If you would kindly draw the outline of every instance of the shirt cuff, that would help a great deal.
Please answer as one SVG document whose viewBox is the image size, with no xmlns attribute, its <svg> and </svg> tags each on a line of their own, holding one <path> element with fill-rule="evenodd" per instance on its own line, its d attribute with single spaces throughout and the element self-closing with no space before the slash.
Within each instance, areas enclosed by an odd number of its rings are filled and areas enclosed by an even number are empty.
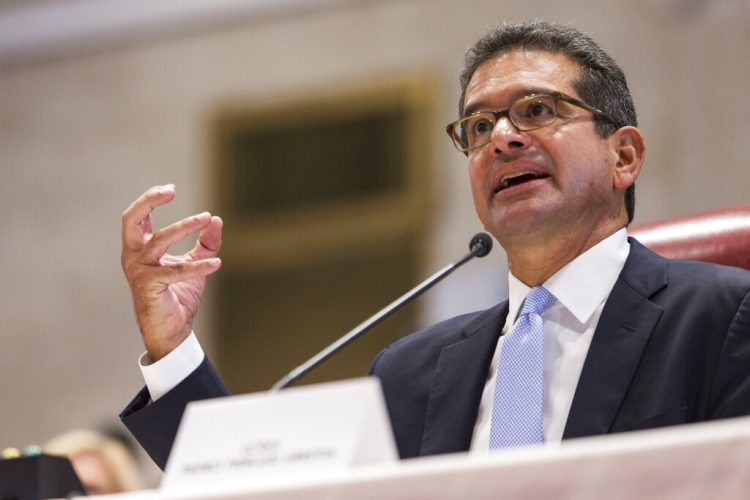
<svg viewBox="0 0 750 500">
<path fill-rule="evenodd" d="M 178 346 L 163 358 L 154 363 L 150 362 L 147 353 L 142 354 L 138 361 L 147 388 L 153 402 L 158 399 L 175 387 L 194 371 L 202 362 L 205 356 L 196 336 L 192 331 L 189 336 Z"/>
</svg>

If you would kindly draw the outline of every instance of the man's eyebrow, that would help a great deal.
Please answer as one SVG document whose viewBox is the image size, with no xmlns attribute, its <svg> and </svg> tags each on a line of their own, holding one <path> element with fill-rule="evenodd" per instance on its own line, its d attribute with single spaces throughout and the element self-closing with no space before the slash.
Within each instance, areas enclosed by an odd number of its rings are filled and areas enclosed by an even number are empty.
<svg viewBox="0 0 750 500">
<path fill-rule="evenodd" d="M 543 93 L 548 94 L 553 92 L 557 92 L 558 89 L 542 87 L 525 87 L 519 89 L 511 94 L 510 97 L 509 103 L 515 102 L 516 100 L 535 94 Z M 485 111 L 494 110 L 484 104 L 481 100 L 464 108 L 463 116 L 467 116 L 480 111 Z"/>
</svg>

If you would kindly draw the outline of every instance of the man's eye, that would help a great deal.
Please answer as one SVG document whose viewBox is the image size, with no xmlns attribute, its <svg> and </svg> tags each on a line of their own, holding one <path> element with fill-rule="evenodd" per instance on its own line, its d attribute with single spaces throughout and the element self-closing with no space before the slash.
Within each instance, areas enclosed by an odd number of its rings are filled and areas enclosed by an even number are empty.
<svg viewBox="0 0 750 500">
<path fill-rule="evenodd" d="M 527 103 L 524 114 L 525 117 L 530 118 L 550 118 L 556 116 L 552 104 L 545 101 L 533 101 L 528 103 Z"/>
<path fill-rule="evenodd" d="M 474 134 L 484 134 L 492 132 L 493 125 L 492 121 L 484 118 L 478 118 L 473 124 L 471 128 Z"/>
</svg>

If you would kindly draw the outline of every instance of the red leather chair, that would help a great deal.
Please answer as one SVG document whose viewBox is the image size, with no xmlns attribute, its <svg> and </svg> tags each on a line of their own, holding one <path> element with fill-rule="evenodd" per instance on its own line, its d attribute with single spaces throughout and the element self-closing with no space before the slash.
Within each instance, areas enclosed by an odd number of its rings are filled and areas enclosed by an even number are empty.
<svg viewBox="0 0 750 500">
<path fill-rule="evenodd" d="M 653 251 L 665 257 L 679 259 L 699 260 L 750 269 L 750 204 L 731 207 L 703 212 L 691 215 L 678 217 L 632 226 L 627 232 Z"/>
</svg>

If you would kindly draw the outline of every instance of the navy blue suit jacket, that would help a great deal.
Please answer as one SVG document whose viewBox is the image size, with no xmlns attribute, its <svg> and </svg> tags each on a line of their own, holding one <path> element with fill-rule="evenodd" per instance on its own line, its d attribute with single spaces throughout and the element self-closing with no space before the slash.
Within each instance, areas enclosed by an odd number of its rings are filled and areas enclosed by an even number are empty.
<svg viewBox="0 0 750 500">
<path fill-rule="evenodd" d="M 663 259 L 630 238 L 631 253 L 605 304 L 580 376 L 564 432 L 563 439 L 703 421 L 750 414 L 750 271 L 716 265 Z M 373 361 L 371 373 L 381 379 L 398 449 L 402 458 L 468 450 L 488 369 L 508 308 L 507 301 L 487 310 L 459 316 L 410 335 L 385 348 Z M 122 420 L 158 464 L 164 466 L 185 405 L 190 401 L 229 394 L 206 359 L 198 369 L 173 390 L 152 404 L 145 388 L 121 414 Z"/>
</svg>

